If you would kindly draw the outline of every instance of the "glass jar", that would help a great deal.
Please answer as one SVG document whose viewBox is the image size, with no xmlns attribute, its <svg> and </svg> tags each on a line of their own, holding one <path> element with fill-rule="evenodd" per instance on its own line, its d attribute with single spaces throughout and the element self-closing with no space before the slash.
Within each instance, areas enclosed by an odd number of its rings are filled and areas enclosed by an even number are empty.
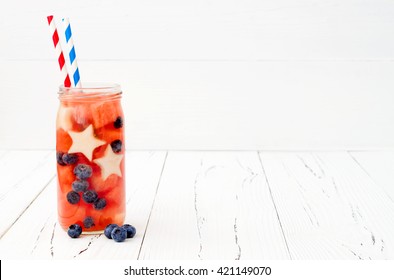
<svg viewBox="0 0 394 280">
<path fill-rule="evenodd" d="M 58 219 L 62 228 L 66 229 L 73 224 L 79 224 L 82 228 L 84 233 L 91 233 L 102 232 L 108 224 L 114 223 L 119 225 L 123 224 L 125 216 L 125 156 L 124 117 L 121 102 L 121 90 L 119 85 L 113 84 L 84 84 L 84 88 L 68 88 L 60 85 L 59 92 L 60 105 L 58 111 L 56 125 L 56 147 L 57 169 L 57 193 Z"/>
</svg>

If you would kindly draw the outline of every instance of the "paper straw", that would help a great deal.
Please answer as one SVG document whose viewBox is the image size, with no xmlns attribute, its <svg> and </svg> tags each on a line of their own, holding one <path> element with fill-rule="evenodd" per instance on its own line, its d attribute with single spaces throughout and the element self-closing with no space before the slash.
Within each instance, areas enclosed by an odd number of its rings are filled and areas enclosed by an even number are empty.
<svg viewBox="0 0 394 280">
<path fill-rule="evenodd" d="M 75 49 L 72 36 L 71 26 L 68 18 L 63 18 L 62 20 L 64 29 L 65 30 L 64 32 L 66 40 L 67 45 L 67 49 L 70 62 L 70 74 L 72 81 L 74 87 L 81 87 L 80 77 L 77 62 L 76 56 Z"/>
<path fill-rule="evenodd" d="M 55 48 L 56 54 L 58 57 L 58 61 L 61 72 L 62 73 L 63 83 L 65 87 L 71 87 L 71 82 L 68 73 L 63 53 L 59 40 L 59 38 L 56 25 L 52 15 L 51 15 L 47 17 L 48 22 L 52 36 L 53 43 Z"/>
</svg>

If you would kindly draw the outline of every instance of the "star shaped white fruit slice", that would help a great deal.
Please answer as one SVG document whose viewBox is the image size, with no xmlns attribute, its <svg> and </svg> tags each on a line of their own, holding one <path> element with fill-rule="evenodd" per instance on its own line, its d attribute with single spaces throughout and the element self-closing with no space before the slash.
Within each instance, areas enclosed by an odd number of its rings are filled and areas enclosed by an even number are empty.
<svg viewBox="0 0 394 280">
<path fill-rule="evenodd" d="M 92 159 L 94 149 L 105 144 L 106 144 L 106 142 L 99 139 L 94 136 L 94 134 L 93 125 L 89 125 L 84 131 L 80 132 L 76 132 L 70 131 L 68 132 L 69 134 L 72 139 L 72 145 L 69 150 L 68 153 L 83 153 L 90 162 Z"/>
<path fill-rule="evenodd" d="M 111 174 L 119 175 L 117 176 L 122 177 L 122 175 L 120 165 L 123 158 L 123 154 L 117 154 L 112 151 L 111 145 L 108 145 L 106 149 L 102 158 L 100 158 L 93 160 L 93 162 L 99 165 L 101 169 L 102 180 L 106 180 Z"/>
</svg>

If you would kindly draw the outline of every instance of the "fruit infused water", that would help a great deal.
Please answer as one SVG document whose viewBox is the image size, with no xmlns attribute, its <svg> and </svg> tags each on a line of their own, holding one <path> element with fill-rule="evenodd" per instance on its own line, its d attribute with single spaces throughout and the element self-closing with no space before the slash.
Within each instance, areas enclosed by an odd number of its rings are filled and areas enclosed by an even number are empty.
<svg viewBox="0 0 394 280">
<path fill-rule="evenodd" d="M 61 226 L 66 229 L 73 224 L 79 224 L 85 233 L 103 231 L 108 224 L 123 224 L 125 215 L 125 176 L 124 167 L 125 163 L 124 118 L 121 102 L 121 90 L 119 85 L 88 85 L 88 87 L 76 88 L 60 87 L 59 95 L 60 105 L 58 111 L 56 125 L 56 150 L 58 182 L 57 186 L 58 208 L 58 219 Z"/>
</svg>

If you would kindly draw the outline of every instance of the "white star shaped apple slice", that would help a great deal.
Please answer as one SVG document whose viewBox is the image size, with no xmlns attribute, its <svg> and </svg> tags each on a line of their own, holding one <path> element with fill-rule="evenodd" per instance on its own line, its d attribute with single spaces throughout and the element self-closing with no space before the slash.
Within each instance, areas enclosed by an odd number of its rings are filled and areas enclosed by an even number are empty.
<svg viewBox="0 0 394 280">
<path fill-rule="evenodd" d="M 100 166 L 101 170 L 102 179 L 105 180 L 112 174 L 119 175 L 117 176 L 122 177 L 121 168 L 120 169 L 120 164 L 123 158 L 123 154 L 117 154 L 112 151 L 111 145 L 108 145 L 106 149 L 102 158 L 99 158 L 92 161 L 94 162 Z"/>
<path fill-rule="evenodd" d="M 83 153 L 90 162 L 92 159 L 94 149 L 105 144 L 106 144 L 106 142 L 99 139 L 94 136 L 94 134 L 93 125 L 89 125 L 84 131 L 80 132 L 76 132 L 70 131 L 68 132 L 69 134 L 72 139 L 72 145 L 69 150 L 68 153 Z"/>
</svg>

